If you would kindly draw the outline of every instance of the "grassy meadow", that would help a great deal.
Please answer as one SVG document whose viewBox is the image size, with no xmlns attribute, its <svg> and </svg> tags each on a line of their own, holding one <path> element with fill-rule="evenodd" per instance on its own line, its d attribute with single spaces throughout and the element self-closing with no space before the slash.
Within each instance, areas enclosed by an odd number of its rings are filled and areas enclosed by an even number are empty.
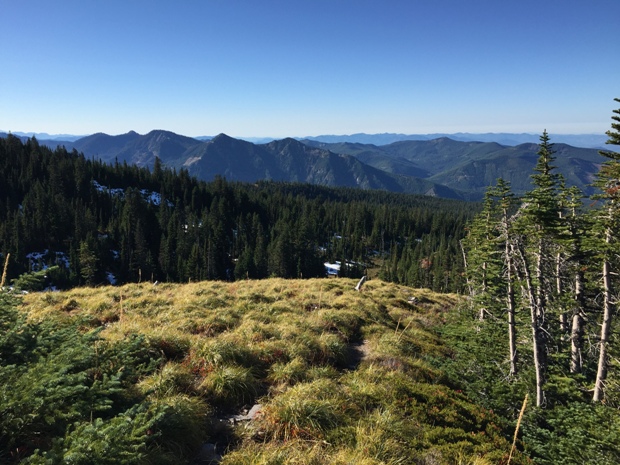
<svg viewBox="0 0 620 465">
<path fill-rule="evenodd" d="M 40 413 L 41 406 L 32 407 L 43 419 L 21 427 L 21 433 L 0 437 L 8 451 L 3 458 L 9 463 L 193 463 L 252 464 L 480 464 L 508 463 L 514 425 L 506 425 L 492 412 L 475 405 L 429 360 L 451 356 L 435 331 L 460 304 L 460 297 L 371 280 L 357 293 L 354 279 L 285 280 L 272 279 L 229 283 L 212 281 L 186 284 L 130 284 L 119 287 L 77 288 L 64 292 L 32 293 L 19 298 L 13 325 L 50 337 L 71 327 L 79 336 L 57 337 L 28 360 L 69 364 L 64 353 L 81 340 L 86 354 L 83 368 L 67 368 L 66 373 L 83 373 L 80 384 L 88 387 L 89 397 L 77 390 L 65 399 L 73 406 L 56 405 L 53 415 Z M 22 388 L 22 397 L 37 383 L 36 375 L 25 369 L 12 371 L 12 386 L 6 388 L 4 428 L 27 411 L 18 400 L 11 402 L 11 393 Z M 229 421 L 258 403 L 262 407 L 253 421 Z M 215 444 L 216 454 L 195 458 L 204 443 Z M 509 463 L 530 463 L 517 452 Z M 31 346 L 12 342 L 22 355 Z M 78 399 L 87 399 L 80 411 Z M 49 381 L 41 392 L 50 393 Z"/>
</svg>

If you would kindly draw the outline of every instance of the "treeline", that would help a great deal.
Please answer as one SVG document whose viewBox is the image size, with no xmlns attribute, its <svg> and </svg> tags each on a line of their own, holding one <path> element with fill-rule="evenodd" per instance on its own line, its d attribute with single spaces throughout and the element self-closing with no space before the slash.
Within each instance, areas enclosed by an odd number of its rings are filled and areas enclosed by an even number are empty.
<svg viewBox="0 0 620 465">
<path fill-rule="evenodd" d="M 512 384 L 530 381 L 535 404 L 540 407 L 550 407 L 573 400 L 591 400 L 619 405 L 620 395 L 617 373 L 610 376 L 610 368 L 617 365 L 617 344 L 614 330 L 620 260 L 620 153 L 610 150 L 602 151 L 601 168 L 594 183 L 600 192 L 586 202 L 578 188 L 566 186 L 562 177 L 555 172 L 553 146 L 546 132 L 541 137 L 537 161 L 532 178 L 532 189 L 518 200 L 512 193 L 508 183 L 500 179 L 495 187 L 488 190 L 482 210 L 471 224 L 464 243 L 466 252 L 468 285 L 481 327 L 502 325 L 505 331 L 502 354 L 497 360 L 504 370 L 504 378 Z M 620 110 L 614 110 L 608 144 L 620 146 Z"/>
<path fill-rule="evenodd" d="M 45 284 L 63 288 L 79 285 L 97 285 L 109 282 L 121 283 L 151 280 L 182 282 L 210 279 L 216 280 L 257 279 L 273 276 L 289 278 L 325 276 L 324 261 L 341 262 L 341 276 L 360 276 L 371 266 L 385 280 L 444 291 L 464 290 L 463 266 L 458 245 L 466 225 L 477 205 L 426 197 L 345 188 L 337 189 L 309 185 L 262 182 L 255 184 L 230 183 L 221 178 L 209 183 L 196 180 L 186 172 L 165 169 L 158 160 L 152 170 L 120 163 L 109 165 L 61 147 L 54 150 L 40 145 L 34 137 L 23 143 L 17 138 L 9 135 L 0 141 L 0 250 L 2 262 L 9 256 L 7 274 L 10 280 L 47 268 Z"/>
</svg>

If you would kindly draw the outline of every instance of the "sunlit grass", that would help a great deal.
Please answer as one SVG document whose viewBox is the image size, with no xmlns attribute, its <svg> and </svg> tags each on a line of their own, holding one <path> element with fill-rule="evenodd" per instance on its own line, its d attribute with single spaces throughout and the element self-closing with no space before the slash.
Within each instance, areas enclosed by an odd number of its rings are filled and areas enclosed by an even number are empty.
<svg viewBox="0 0 620 465">
<path fill-rule="evenodd" d="M 374 465 L 416 463 L 457 464 L 486 464 L 489 457 L 496 458 L 511 447 L 497 430 L 489 429 L 489 414 L 472 405 L 440 384 L 443 376 L 427 360 L 447 353 L 435 331 L 459 300 L 457 295 L 443 295 L 375 280 L 368 281 L 360 293 L 354 290 L 356 279 L 270 280 L 262 281 L 204 282 L 185 284 L 130 284 L 118 287 L 80 288 L 58 293 L 32 293 L 23 297 L 23 308 L 33 320 L 53 318 L 79 322 L 87 330 L 101 327 L 101 336 L 113 344 L 135 335 L 142 335 L 155 355 L 162 358 L 157 370 L 137 382 L 135 391 L 157 403 L 172 403 L 180 412 L 195 409 L 197 415 L 186 414 L 192 421 L 260 403 L 264 406 L 257 420 L 236 430 L 235 448 L 223 456 L 222 464 L 351 464 Z M 213 440 L 204 422 L 196 429 L 199 438 L 191 437 L 192 444 Z"/>
</svg>

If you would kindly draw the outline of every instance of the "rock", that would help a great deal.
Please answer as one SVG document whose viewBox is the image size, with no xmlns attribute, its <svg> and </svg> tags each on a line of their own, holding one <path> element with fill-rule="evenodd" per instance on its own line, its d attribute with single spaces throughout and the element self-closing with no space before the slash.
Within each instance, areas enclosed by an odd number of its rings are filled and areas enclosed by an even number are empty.
<svg viewBox="0 0 620 465">
<path fill-rule="evenodd" d="M 255 404 L 250 410 L 247 415 L 248 420 L 254 420 L 259 413 L 260 415 L 260 413 L 262 409 L 262 405 L 260 404 Z"/>
<path fill-rule="evenodd" d="M 227 417 L 230 422 L 234 424 L 238 422 L 245 421 L 249 421 L 254 420 L 256 416 L 261 412 L 262 406 L 261 404 L 255 404 L 247 413 L 240 415 L 234 415 Z"/>
</svg>

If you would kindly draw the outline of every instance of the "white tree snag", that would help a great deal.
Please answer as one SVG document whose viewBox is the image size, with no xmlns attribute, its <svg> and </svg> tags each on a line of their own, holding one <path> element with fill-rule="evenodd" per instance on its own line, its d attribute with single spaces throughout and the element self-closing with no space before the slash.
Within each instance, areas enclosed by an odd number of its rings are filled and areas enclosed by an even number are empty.
<svg viewBox="0 0 620 465">
<path fill-rule="evenodd" d="M 601 330 L 601 334 L 599 346 L 599 359 L 596 379 L 593 397 L 593 402 L 599 402 L 603 400 L 604 392 L 604 386 L 607 375 L 607 347 L 611 330 L 611 326 L 613 313 L 613 306 L 611 292 L 611 275 L 610 264 L 608 260 L 604 260 L 603 265 L 603 320 Z M 608 230 L 606 241 L 611 242 L 611 234 Z"/>
<path fill-rule="evenodd" d="M 365 274 L 359 281 L 355 288 L 355 290 L 359 292 L 361 289 L 361 288 L 365 282 L 367 278 Z"/>
</svg>

